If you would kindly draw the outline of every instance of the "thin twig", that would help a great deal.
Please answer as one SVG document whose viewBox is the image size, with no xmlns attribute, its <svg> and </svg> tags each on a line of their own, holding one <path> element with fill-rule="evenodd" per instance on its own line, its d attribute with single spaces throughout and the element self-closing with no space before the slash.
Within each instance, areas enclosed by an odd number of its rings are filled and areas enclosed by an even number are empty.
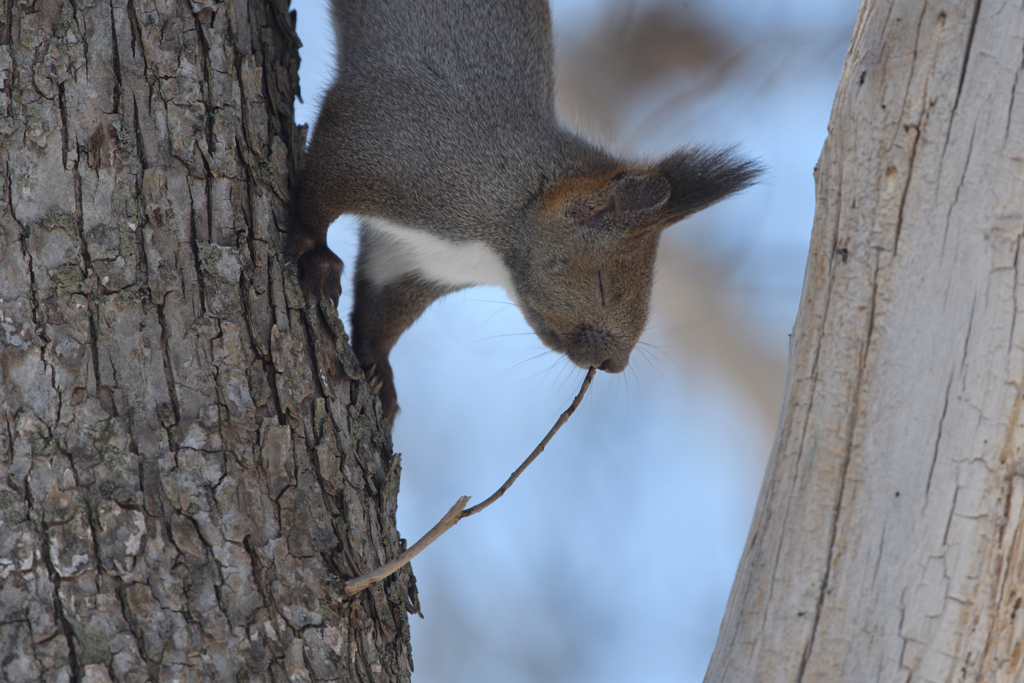
<svg viewBox="0 0 1024 683">
<path fill-rule="evenodd" d="M 576 397 L 567 409 L 563 412 L 544 438 L 526 459 L 510 476 L 502 486 L 483 502 L 462 512 L 460 517 L 465 518 L 478 513 L 489 506 L 503 495 L 528 466 L 539 456 L 554 435 L 568 420 L 580 404 L 596 373 L 596 369 L 591 366 Z"/>
<path fill-rule="evenodd" d="M 350 595 L 360 591 L 375 583 L 380 581 L 394 573 L 406 564 L 461 519 L 461 515 L 470 498 L 469 496 L 462 496 L 437 524 L 418 541 L 395 559 L 362 576 L 346 581 L 344 585 L 344 591 Z"/>
<path fill-rule="evenodd" d="M 446 531 L 457 524 L 461 519 L 477 513 L 489 506 L 503 495 L 523 472 L 541 453 L 557 431 L 565 424 L 578 407 L 591 384 L 597 370 L 591 366 L 576 397 L 567 409 L 563 412 L 544 438 L 527 458 L 491 496 L 478 505 L 465 509 L 470 497 L 462 496 L 437 524 L 418 541 L 395 559 L 368 573 L 345 582 L 343 591 L 348 595 L 352 595 L 389 576 L 397 571 L 432 543 Z"/>
</svg>

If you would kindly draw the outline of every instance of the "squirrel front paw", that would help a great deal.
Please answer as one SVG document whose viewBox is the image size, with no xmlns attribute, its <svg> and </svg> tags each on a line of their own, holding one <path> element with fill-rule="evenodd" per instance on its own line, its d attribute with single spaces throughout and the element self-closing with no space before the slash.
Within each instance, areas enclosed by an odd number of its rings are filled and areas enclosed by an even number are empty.
<svg viewBox="0 0 1024 683">
<path fill-rule="evenodd" d="M 340 299 L 341 289 L 340 280 L 343 268 L 343 261 L 327 247 L 326 243 L 317 242 L 308 236 L 300 233 L 293 233 L 289 238 L 285 253 L 289 260 L 297 261 L 300 269 L 302 291 L 307 295 L 311 295 L 318 299 L 322 295 L 328 296 L 337 308 Z"/>
</svg>

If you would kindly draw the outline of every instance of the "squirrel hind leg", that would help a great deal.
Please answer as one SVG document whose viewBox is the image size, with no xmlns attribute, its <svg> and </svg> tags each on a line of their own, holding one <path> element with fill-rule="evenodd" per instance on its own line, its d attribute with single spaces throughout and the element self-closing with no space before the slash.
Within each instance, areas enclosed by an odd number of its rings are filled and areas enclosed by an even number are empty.
<svg viewBox="0 0 1024 683">
<path fill-rule="evenodd" d="M 382 285 L 373 282 L 366 274 L 366 263 L 374 243 L 368 242 L 365 231 L 361 240 L 360 257 L 356 267 L 353 308 L 351 316 L 352 346 L 373 392 L 378 395 L 386 417 L 393 423 L 398 410 L 397 398 L 392 369 L 389 362 L 390 351 L 403 333 L 425 310 L 429 305 L 441 296 L 458 289 L 425 281 L 415 274 L 410 274 L 397 281 Z"/>
<path fill-rule="evenodd" d="M 397 402 L 397 395 L 394 384 L 392 370 L 386 357 L 363 365 L 364 372 L 371 391 L 379 396 L 385 416 L 392 425 L 399 409 Z"/>
</svg>

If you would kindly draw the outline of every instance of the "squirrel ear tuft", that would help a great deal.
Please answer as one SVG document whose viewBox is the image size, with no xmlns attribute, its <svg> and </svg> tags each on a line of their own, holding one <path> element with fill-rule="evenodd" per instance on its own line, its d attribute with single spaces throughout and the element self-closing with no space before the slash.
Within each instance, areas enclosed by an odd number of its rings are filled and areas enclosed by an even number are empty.
<svg viewBox="0 0 1024 683">
<path fill-rule="evenodd" d="M 765 168 L 757 162 L 737 157 L 732 149 L 716 149 L 704 147 L 680 149 L 662 160 L 657 166 L 671 185 L 671 193 L 666 212 L 666 225 L 676 222 L 754 184 L 765 173 Z"/>
</svg>

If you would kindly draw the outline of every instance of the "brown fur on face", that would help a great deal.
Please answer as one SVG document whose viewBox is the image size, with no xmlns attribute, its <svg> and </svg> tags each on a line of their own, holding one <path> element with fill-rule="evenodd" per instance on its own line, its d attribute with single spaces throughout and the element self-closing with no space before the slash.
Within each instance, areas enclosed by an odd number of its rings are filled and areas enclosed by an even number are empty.
<svg viewBox="0 0 1024 683">
<path fill-rule="evenodd" d="M 579 367 L 593 366 L 611 372 L 622 372 L 647 322 L 655 256 L 664 218 L 662 210 L 669 199 L 670 186 L 666 177 L 656 170 L 619 167 L 599 175 L 578 176 L 562 181 L 543 194 L 537 206 L 530 236 L 531 250 L 516 285 L 525 318 L 548 348 L 564 353 Z"/>
</svg>

